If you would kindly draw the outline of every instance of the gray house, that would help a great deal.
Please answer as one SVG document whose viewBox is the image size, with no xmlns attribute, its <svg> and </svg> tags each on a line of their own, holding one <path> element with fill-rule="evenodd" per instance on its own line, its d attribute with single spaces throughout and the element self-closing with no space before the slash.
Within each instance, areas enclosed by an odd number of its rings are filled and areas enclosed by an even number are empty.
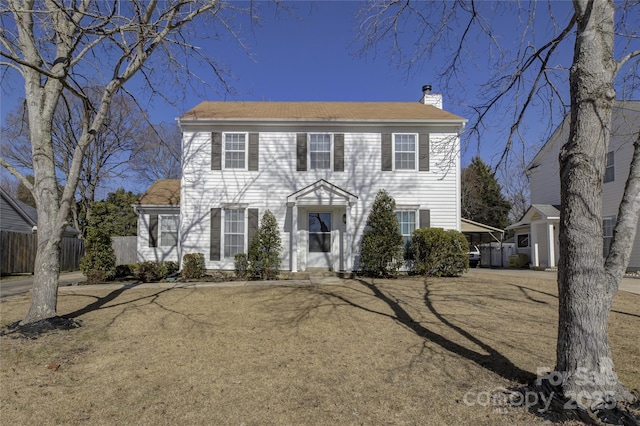
<svg viewBox="0 0 640 426">
<path fill-rule="evenodd" d="M 0 187 L 0 230 L 4 231 L 24 233 L 35 233 L 37 230 L 37 213 L 36 209 L 14 198 Z M 73 238 L 79 235 L 80 231 L 72 227 L 67 227 L 62 237 L 69 237 Z"/>
</svg>

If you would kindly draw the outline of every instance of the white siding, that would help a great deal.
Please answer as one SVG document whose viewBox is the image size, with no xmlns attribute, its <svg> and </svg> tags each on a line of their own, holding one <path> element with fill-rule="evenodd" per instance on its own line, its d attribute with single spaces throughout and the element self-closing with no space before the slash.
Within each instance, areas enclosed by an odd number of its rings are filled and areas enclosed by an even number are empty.
<svg viewBox="0 0 640 426">
<path fill-rule="evenodd" d="M 147 211 L 138 214 L 137 262 L 152 261 L 173 261 L 178 262 L 178 246 L 166 247 L 161 246 L 158 240 L 157 247 L 149 247 L 149 222 L 151 214 L 178 214 L 178 209 L 176 208 L 169 212 L 165 210 L 155 211 Z"/>
<path fill-rule="evenodd" d="M 614 108 L 612 127 L 612 135 L 607 152 L 614 151 L 615 161 L 615 180 L 603 184 L 603 202 L 602 213 L 603 217 L 617 216 L 629 171 L 630 164 L 633 151 L 633 144 L 638 137 L 640 118 L 640 112 L 630 109 Z M 531 204 L 560 204 L 560 185 L 558 156 L 561 147 L 568 137 L 568 119 L 566 119 L 534 159 L 529 172 L 531 188 L 530 187 Z M 629 269 L 640 269 L 640 234 L 637 232 L 629 265 Z"/>
<path fill-rule="evenodd" d="M 422 172 L 414 171 L 381 171 L 381 132 L 350 132 L 339 130 L 326 130 L 335 133 L 344 133 L 344 172 L 335 172 L 328 170 L 296 171 L 296 132 L 269 131 L 259 133 L 259 171 L 211 170 L 211 129 L 196 132 L 183 129 L 183 172 L 181 184 L 181 217 L 182 253 L 204 252 L 207 269 L 233 269 L 233 258 L 217 262 L 209 260 L 210 210 L 232 204 L 258 208 L 260 218 L 267 208 L 273 213 L 279 222 L 284 250 L 283 269 L 289 269 L 289 258 L 291 213 L 286 204 L 288 196 L 322 179 L 358 197 L 357 204 L 352 207 L 353 243 L 351 248 L 355 259 L 359 250 L 358 246 L 370 208 L 379 189 L 386 189 L 399 206 L 408 205 L 431 210 L 431 226 L 459 230 L 459 140 L 455 133 L 430 133 L 430 170 Z M 405 130 L 425 133 L 425 128 Z"/>
</svg>

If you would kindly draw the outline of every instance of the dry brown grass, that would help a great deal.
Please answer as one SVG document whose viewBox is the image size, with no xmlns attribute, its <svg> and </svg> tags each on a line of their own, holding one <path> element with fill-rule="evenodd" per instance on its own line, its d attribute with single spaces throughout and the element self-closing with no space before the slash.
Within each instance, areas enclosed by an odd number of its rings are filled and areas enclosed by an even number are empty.
<svg viewBox="0 0 640 426">
<path fill-rule="evenodd" d="M 487 275 L 451 279 L 415 279 L 367 281 L 345 280 L 342 285 L 296 287 L 279 285 L 217 288 L 131 289 L 117 291 L 86 287 L 59 293 L 59 314 L 78 317 L 85 325 L 80 329 L 50 334 L 35 340 L 0 338 L 1 424 L 223 424 L 227 425 L 302 424 L 528 425 L 544 421 L 525 410 L 496 406 L 467 405 L 464 401 L 477 402 L 477 392 L 492 392 L 533 376 L 537 367 L 554 365 L 557 299 L 554 282 Z M 640 388 L 640 356 L 637 345 L 640 340 L 640 296 L 620 292 L 614 304 L 609 335 L 620 380 L 637 392 Z M 1 300 L 2 326 L 19 319 L 27 312 L 28 295 L 5 298 Z"/>
</svg>

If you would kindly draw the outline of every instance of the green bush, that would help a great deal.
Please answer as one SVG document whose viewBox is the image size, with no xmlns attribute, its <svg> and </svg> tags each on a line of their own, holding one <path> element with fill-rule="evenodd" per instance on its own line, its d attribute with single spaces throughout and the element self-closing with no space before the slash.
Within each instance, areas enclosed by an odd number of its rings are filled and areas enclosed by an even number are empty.
<svg viewBox="0 0 640 426">
<path fill-rule="evenodd" d="M 121 278 L 135 275 L 135 271 L 138 265 L 136 264 L 127 264 L 123 265 L 117 265 L 115 271 L 115 277 L 117 278 Z"/>
<path fill-rule="evenodd" d="M 116 274 L 116 259 L 114 251 L 111 244 L 111 237 L 99 227 L 90 226 L 87 230 L 87 236 L 85 242 L 86 251 L 80 262 L 80 268 L 86 277 L 89 283 L 93 284 L 113 279 Z"/>
<path fill-rule="evenodd" d="M 177 272 L 179 268 L 177 262 L 173 261 L 163 261 L 158 263 L 158 265 L 160 277 L 163 278 L 171 275 Z"/>
<path fill-rule="evenodd" d="M 261 220 L 259 228 L 250 243 L 248 257 L 248 271 L 251 278 L 260 279 L 275 279 L 278 274 L 281 261 L 280 256 L 282 249 L 281 239 L 276 218 L 269 210 L 266 210 Z"/>
<path fill-rule="evenodd" d="M 188 253 L 183 256 L 182 278 L 189 279 L 195 279 L 203 277 L 205 273 L 205 259 L 203 253 Z"/>
<path fill-rule="evenodd" d="M 469 267 L 468 252 L 468 242 L 462 233 L 454 230 L 445 230 L 441 228 L 423 228 L 415 230 L 412 234 L 412 246 L 415 261 L 414 266 L 414 272 L 421 275 L 434 276 L 457 276 L 463 273 Z"/>
<path fill-rule="evenodd" d="M 366 275 L 378 277 L 395 276 L 404 261 L 404 242 L 395 212 L 395 200 L 384 190 L 380 190 L 377 194 L 366 224 L 366 228 L 362 239 L 360 260 L 362 271 Z"/>
<path fill-rule="evenodd" d="M 150 282 L 159 280 L 162 277 L 159 263 L 152 261 L 147 261 L 145 262 L 139 263 L 137 268 L 135 272 L 136 278 L 142 282 Z"/>
<path fill-rule="evenodd" d="M 242 279 L 246 279 L 249 274 L 249 264 L 247 256 L 245 253 L 239 253 L 234 256 L 234 264 L 235 274 L 237 278 Z"/>
</svg>

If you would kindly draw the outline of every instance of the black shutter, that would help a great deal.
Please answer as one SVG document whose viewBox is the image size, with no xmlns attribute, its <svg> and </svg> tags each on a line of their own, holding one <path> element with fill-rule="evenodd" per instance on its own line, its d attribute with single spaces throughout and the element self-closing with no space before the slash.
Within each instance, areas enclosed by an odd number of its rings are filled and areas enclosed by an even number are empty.
<svg viewBox="0 0 640 426">
<path fill-rule="evenodd" d="M 216 132 L 212 132 L 211 137 L 212 142 L 211 161 L 211 170 L 222 170 L 221 164 L 222 154 L 222 140 L 221 133 Z"/>
<path fill-rule="evenodd" d="M 158 245 L 158 215 L 150 215 L 149 218 L 149 247 L 157 247 Z"/>
<path fill-rule="evenodd" d="M 420 211 L 419 209 L 419 214 L 420 228 L 430 228 L 430 210 L 426 209 L 421 209 Z"/>
<path fill-rule="evenodd" d="M 259 224 L 258 223 L 259 214 L 259 210 L 250 208 L 248 211 L 248 223 L 247 240 L 250 247 L 253 238 L 257 232 Z M 248 254 L 248 247 L 247 252 Z"/>
<path fill-rule="evenodd" d="M 219 261 L 221 258 L 221 208 L 212 208 L 211 211 L 211 219 L 210 242 L 210 260 L 215 261 Z"/>
<path fill-rule="evenodd" d="M 259 171 L 259 133 L 249 133 L 249 144 L 248 167 L 248 171 Z"/>
<path fill-rule="evenodd" d="M 334 134 L 334 171 L 340 172 L 344 172 L 344 134 Z"/>
<path fill-rule="evenodd" d="M 429 134 L 419 134 L 419 171 L 429 171 Z"/>
<path fill-rule="evenodd" d="M 381 153 L 382 171 L 392 171 L 392 161 L 393 157 L 392 148 L 392 134 L 382 134 L 381 137 L 382 142 L 381 147 Z"/>
<path fill-rule="evenodd" d="M 297 165 L 297 171 L 307 171 L 307 133 L 298 133 L 297 136 L 296 159 Z"/>
</svg>

